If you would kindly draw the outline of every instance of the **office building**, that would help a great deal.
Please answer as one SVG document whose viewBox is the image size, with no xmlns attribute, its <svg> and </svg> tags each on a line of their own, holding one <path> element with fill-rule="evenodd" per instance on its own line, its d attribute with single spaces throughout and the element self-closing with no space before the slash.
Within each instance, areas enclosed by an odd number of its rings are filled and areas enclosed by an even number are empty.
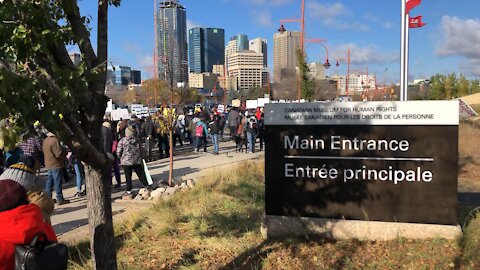
<svg viewBox="0 0 480 270">
<path fill-rule="evenodd" d="M 274 83 L 280 83 L 281 79 L 285 77 L 294 76 L 296 71 L 297 62 L 296 53 L 297 49 L 300 49 L 300 32 L 282 31 L 274 34 Z"/>
<path fill-rule="evenodd" d="M 218 79 L 217 78 L 216 74 L 210 73 L 211 72 L 208 72 L 204 73 L 189 73 L 189 86 L 193 88 L 209 90 L 213 90 L 214 89 Z"/>
<path fill-rule="evenodd" d="M 69 53 L 69 56 L 74 65 L 77 66 L 81 63 L 82 59 L 81 60 L 81 55 L 78 53 Z"/>
<path fill-rule="evenodd" d="M 235 36 L 230 38 L 229 42 L 227 44 L 225 51 L 225 62 L 227 69 L 229 64 L 228 62 L 229 56 L 237 52 L 243 51 L 245 50 L 249 50 L 249 47 L 248 36 L 247 36 L 243 34 L 239 34 Z"/>
<path fill-rule="evenodd" d="M 366 75 L 368 74 L 363 74 L 351 73 L 348 78 L 348 94 L 346 86 L 347 84 L 346 76 L 340 76 L 338 80 L 338 88 L 340 95 L 360 95 L 367 91 L 376 89 L 376 76 L 372 74 Z"/>
<path fill-rule="evenodd" d="M 237 78 L 237 84 L 238 90 L 247 90 L 250 88 L 255 86 L 260 87 L 263 85 L 262 78 L 264 68 L 263 67 L 263 55 L 254 51 L 247 50 L 249 51 L 243 51 L 232 54 L 229 58 L 229 65 L 227 71 L 229 76 Z"/>
<path fill-rule="evenodd" d="M 157 75 L 160 79 L 168 82 L 172 80 L 175 86 L 177 82 L 186 82 L 188 79 L 188 66 L 187 43 L 186 18 L 186 12 L 185 7 L 180 4 L 178 0 L 172 0 L 168 1 L 156 0 L 158 4 L 155 17 L 156 21 L 156 59 L 155 57 Z"/>
<path fill-rule="evenodd" d="M 224 30 L 217 28 L 204 28 L 196 27 L 189 30 L 189 50 L 190 72 L 197 73 L 212 72 L 213 65 L 223 65 L 225 60 L 225 45 Z"/>
<path fill-rule="evenodd" d="M 259 37 L 249 41 L 249 49 L 258 53 L 262 53 L 263 55 L 263 63 L 264 67 L 267 67 L 268 65 L 268 61 L 267 57 L 268 53 L 267 48 L 267 39 L 263 39 Z"/>
<path fill-rule="evenodd" d="M 107 84 L 114 85 L 123 85 L 125 86 L 130 84 L 133 82 L 132 75 L 132 71 L 131 67 L 123 66 L 115 66 L 109 65 L 107 68 Z"/>
<path fill-rule="evenodd" d="M 137 70 L 131 70 L 131 82 L 134 84 L 141 84 L 141 71 Z"/>
</svg>

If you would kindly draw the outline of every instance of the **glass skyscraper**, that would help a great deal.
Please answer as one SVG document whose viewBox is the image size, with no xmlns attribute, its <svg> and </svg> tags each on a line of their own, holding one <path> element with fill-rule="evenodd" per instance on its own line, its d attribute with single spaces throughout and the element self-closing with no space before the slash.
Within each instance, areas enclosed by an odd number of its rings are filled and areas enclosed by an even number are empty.
<svg viewBox="0 0 480 270">
<path fill-rule="evenodd" d="M 178 82 L 188 82 L 188 66 L 187 43 L 186 20 L 186 11 L 184 6 L 180 5 L 178 0 L 165 1 L 161 0 L 158 0 L 158 7 L 156 11 L 156 58 L 157 72 L 159 79 L 169 82 L 172 80 L 174 84 Z"/>
<path fill-rule="evenodd" d="M 190 71 L 194 73 L 212 72 L 213 65 L 223 65 L 225 57 L 225 46 L 224 29 L 214 28 L 204 28 L 196 27 L 189 30 L 189 49 Z"/>
<path fill-rule="evenodd" d="M 123 66 L 108 66 L 107 69 L 107 84 L 118 85 L 127 85 L 133 82 L 132 74 L 132 70 L 131 67 Z"/>
</svg>

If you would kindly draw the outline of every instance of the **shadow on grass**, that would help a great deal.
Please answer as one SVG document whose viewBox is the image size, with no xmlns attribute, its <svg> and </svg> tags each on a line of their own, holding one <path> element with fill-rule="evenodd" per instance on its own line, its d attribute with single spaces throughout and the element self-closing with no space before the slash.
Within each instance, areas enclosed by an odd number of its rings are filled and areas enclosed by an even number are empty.
<svg viewBox="0 0 480 270">
<path fill-rule="evenodd" d="M 336 244 L 341 245 L 340 253 L 337 259 L 331 262 L 331 268 L 336 269 L 344 269 L 344 267 L 348 266 L 352 257 L 364 243 L 360 241 L 338 242 L 321 235 L 316 235 L 314 236 L 307 236 L 292 238 L 277 238 L 267 239 L 257 246 L 247 250 L 239 255 L 226 265 L 219 269 L 224 270 L 237 269 L 242 270 L 263 269 L 265 265 L 266 260 L 271 253 L 282 250 L 289 250 L 292 256 L 298 257 L 299 255 L 298 245 L 302 243 L 308 246 L 312 244 L 318 244 L 321 246 L 327 244 Z M 309 266 L 314 267 L 313 258 L 309 258 L 304 256 L 303 261 L 304 266 L 311 265 Z M 284 269 L 289 269 L 290 265 L 283 265 Z M 275 261 L 275 258 L 271 258 L 271 262 Z M 284 252 L 280 253 L 284 256 Z"/>
</svg>

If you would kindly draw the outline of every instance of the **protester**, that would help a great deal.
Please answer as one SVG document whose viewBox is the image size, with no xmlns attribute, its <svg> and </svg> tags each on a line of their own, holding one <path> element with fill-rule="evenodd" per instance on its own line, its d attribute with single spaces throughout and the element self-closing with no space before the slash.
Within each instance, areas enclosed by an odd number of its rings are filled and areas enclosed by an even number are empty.
<svg viewBox="0 0 480 270">
<path fill-rule="evenodd" d="M 185 137 L 189 142 L 191 146 L 194 143 L 192 133 L 191 126 L 190 126 L 193 120 L 193 111 L 194 110 L 190 109 L 187 114 L 185 118 Z"/>
<path fill-rule="evenodd" d="M 83 165 L 79 159 L 74 155 L 72 153 L 72 162 L 74 167 L 76 178 L 76 183 L 77 191 L 75 195 L 74 196 L 75 198 L 79 198 L 85 196 L 86 194 L 86 185 L 82 192 L 82 185 L 85 184 L 85 173 Z"/>
<path fill-rule="evenodd" d="M 59 205 L 67 204 L 71 201 L 64 199 L 63 193 L 63 172 L 64 162 L 66 155 L 66 151 L 62 148 L 58 139 L 53 133 L 49 132 L 46 139 L 44 141 L 42 148 L 44 154 L 45 160 L 45 167 L 48 173 L 48 177 L 46 183 L 45 192 L 51 197 L 52 189 L 54 186 L 56 193 L 56 203 Z"/>
<path fill-rule="evenodd" d="M 169 157 L 170 153 L 169 152 L 170 149 L 169 144 L 169 140 L 168 133 L 169 133 L 165 117 L 160 112 L 157 117 L 157 135 L 159 151 L 160 158 L 167 157 Z"/>
<path fill-rule="evenodd" d="M 219 143 L 218 138 L 220 127 L 220 116 L 218 115 L 212 114 L 211 119 L 212 117 L 212 121 L 209 124 L 209 131 L 212 138 L 212 139 L 213 149 L 214 147 L 213 153 L 214 155 L 218 155 L 219 149 Z"/>
<path fill-rule="evenodd" d="M 155 139 L 156 133 L 154 124 L 150 116 L 146 116 L 145 122 L 142 129 L 145 136 L 145 147 L 147 152 L 147 156 L 146 158 L 148 162 L 154 161 L 153 160 L 153 148 L 155 143 Z"/>
<path fill-rule="evenodd" d="M 181 114 L 180 114 L 174 123 L 173 143 L 174 148 L 176 145 L 177 140 L 178 140 L 181 147 L 183 147 L 183 138 L 182 134 L 184 133 L 185 127 L 185 115 Z"/>
<path fill-rule="evenodd" d="M 39 172 L 43 158 L 42 147 L 42 142 L 39 137 L 35 134 L 23 141 L 20 147 L 21 147 L 24 156 L 29 156 L 33 158 L 35 162 L 33 170 L 36 175 L 38 171 Z M 34 133 L 33 126 L 31 132 Z"/>
<path fill-rule="evenodd" d="M 15 145 L 12 149 L 8 150 L 5 154 L 5 167 L 9 167 L 9 166 L 14 164 L 20 161 L 24 154 L 22 150 L 19 145 Z"/>
<path fill-rule="evenodd" d="M 204 151 L 205 152 L 207 152 L 207 138 L 209 134 L 208 133 L 208 129 L 206 125 L 203 121 L 199 119 L 199 120 L 196 124 L 195 132 L 196 140 L 196 145 L 195 152 L 199 152 L 199 150 L 203 143 Z"/>
<path fill-rule="evenodd" d="M 257 121 L 256 116 L 252 114 L 250 115 L 247 110 L 245 113 L 245 126 L 246 136 L 248 144 L 248 149 L 247 153 L 254 153 L 255 149 L 255 143 L 257 132 Z"/>
<path fill-rule="evenodd" d="M 117 147 L 117 153 L 120 159 L 120 162 L 124 170 L 126 182 L 126 186 L 127 184 L 125 195 L 131 196 L 132 184 L 132 174 L 134 170 L 141 183 L 148 188 L 152 188 L 148 185 L 142 164 L 142 159 L 143 149 L 142 144 L 140 140 L 136 134 L 136 130 L 133 126 L 129 126 L 125 131 L 125 137 L 120 140 Z"/>
<path fill-rule="evenodd" d="M 51 225 L 44 221 L 41 210 L 37 205 L 28 203 L 27 190 L 21 185 L 14 180 L 6 179 L 0 181 L 0 266 L 0 270 L 11 270 L 15 269 L 15 246 L 30 244 L 37 234 L 42 234 L 46 237 L 48 241 L 56 242 L 57 238 Z"/>
<path fill-rule="evenodd" d="M 29 202 L 38 205 L 42 211 L 45 221 L 50 224 L 50 217 L 53 212 L 54 208 L 54 202 L 52 198 L 40 188 L 37 184 L 37 178 L 34 174 L 33 169 L 35 160 L 31 157 L 24 157 L 21 162 L 12 165 L 3 172 L 0 176 L 0 180 L 4 180 L 8 179 L 16 182 L 23 186 L 27 192 Z"/>
<path fill-rule="evenodd" d="M 224 132 L 226 121 L 225 115 L 224 113 L 220 113 L 219 116 L 219 137 L 222 141 L 224 138 Z"/>
<path fill-rule="evenodd" d="M 264 113 L 261 113 L 259 120 L 258 118 L 257 128 L 258 130 L 257 135 L 258 133 L 257 137 L 259 140 L 260 151 L 263 151 L 265 136 L 265 130 L 264 117 Z"/>
<path fill-rule="evenodd" d="M 234 139 L 233 138 L 237 133 L 239 124 L 241 119 L 240 118 L 240 113 L 238 109 L 236 108 L 232 108 L 228 115 L 228 124 L 230 131 L 230 139 Z"/>
</svg>

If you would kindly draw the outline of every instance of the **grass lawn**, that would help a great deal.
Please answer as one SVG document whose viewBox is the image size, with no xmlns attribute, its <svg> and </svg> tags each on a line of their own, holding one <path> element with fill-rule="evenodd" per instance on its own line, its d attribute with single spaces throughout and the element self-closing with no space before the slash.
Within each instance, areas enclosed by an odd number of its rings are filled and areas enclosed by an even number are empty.
<svg viewBox="0 0 480 270">
<path fill-rule="evenodd" d="M 313 237 L 264 240 L 260 234 L 260 226 L 264 205 L 263 163 L 259 162 L 245 162 L 227 169 L 210 170 L 196 187 L 184 193 L 177 194 L 165 201 L 161 201 L 148 210 L 137 213 L 126 221 L 116 226 L 119 269 L 296 269 L 469 269 L 473 270 L 480 269 L 480 217 L 473 220 L 465 230 L 464 238 L 457 241 L 434 239 L 426 241 L 399 239 L 392 241 L 331 241 Z M 461 139 L 467 136 L 479 135 L 480 127 L 473 125 L 462 125 L 460 129 L 460 154 L 462 165 L 461 179 L 468 179 L 479 172 L 477 161 L 480 157 L 479 143 L 472 143 L 473 138 Z M 88 243 L 81 243 L 71 248 L 72 261 L 70 269 L 91 269 L 88 248 Z M 460 180 L 468 189 L 479 191 L 478 178 L 469 181 Z M 462 219 L 473 206 L 461 206 L 459 211 Z"/>
</svg>

